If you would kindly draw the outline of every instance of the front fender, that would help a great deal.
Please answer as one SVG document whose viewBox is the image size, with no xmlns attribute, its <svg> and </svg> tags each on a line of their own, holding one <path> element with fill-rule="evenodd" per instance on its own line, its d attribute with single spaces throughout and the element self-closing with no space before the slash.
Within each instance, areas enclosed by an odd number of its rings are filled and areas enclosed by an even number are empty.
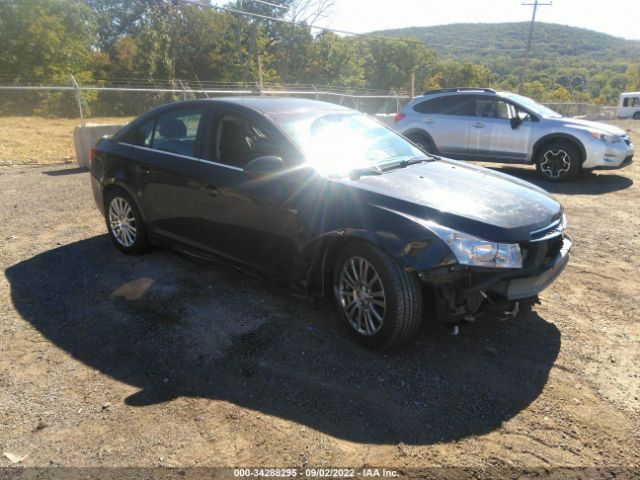
<svg viewBox="0 0 640 480">
<path fill-rule="evenodd" d="M 423 272 L 443 266 L 456 264 L 457 260 L 445 243 L 426 227 L 395 211 L 375 206 L 375 215 L 377 226 L 373 225 L 358 227 L 345 227 L 335 228 L 317 236 L 303 248 L 304 265 L 308 266 L 305 276 L 305 282 L 313 291 L 314 287 L 325 289 L 326 273 L 331 270 L 342 248 L 348 243 L 355 241 L 365 241 L 375 246 L 386 253 L 408 272 Z"/>
</svg>

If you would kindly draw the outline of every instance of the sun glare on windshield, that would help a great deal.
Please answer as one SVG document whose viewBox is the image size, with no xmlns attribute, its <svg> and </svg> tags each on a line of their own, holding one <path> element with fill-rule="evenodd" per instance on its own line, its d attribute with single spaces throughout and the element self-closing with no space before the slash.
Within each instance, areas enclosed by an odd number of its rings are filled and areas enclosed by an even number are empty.
<svg viewBox="0 0 640 480">
<path fill-rule="evenodd" d="M 320 173 L 329 176 L 344 176 L 356 169 L 379 166 L 388 163 L 418 157 L 425 157 L 423 153 L 397 134 L 385 128 L 374 120 L 364 115 L 338 113 L 340 114 L 329 114 L 318 117 L 292 119 L 281 123 L 285 129 L 302 149 L 308 162 Z"/>
</svg>

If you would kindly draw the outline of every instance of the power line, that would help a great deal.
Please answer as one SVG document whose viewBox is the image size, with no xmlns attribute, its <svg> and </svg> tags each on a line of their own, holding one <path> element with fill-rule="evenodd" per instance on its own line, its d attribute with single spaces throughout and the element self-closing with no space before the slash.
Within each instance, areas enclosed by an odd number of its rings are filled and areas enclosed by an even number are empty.
<svg viewBox="0 0 640 480">
<path fill-rule="evenodd" d="M 542 3 L 536 0 L 532 3 L 522 3 L 523 6 L 534 6 L 533 10 L 532 17 L 530 25 L 526 50 L 525 54 L 524 65 L 520 84 L 519 89 L 519 93 L 523 94 L 524 84 L 526 80 L 529 63 L 529 58 L 536 15 L 537 10 L 538 6 L 552 6 L 552 0 L 547 3 Z"/>
<path fill-rule="evenodd" d="M 422 44 L 424 43 L 418 40 L 402 38 L 398 38 L 367 34 L 360 33 L 344 30 L 325 27 L 320 27 L 284 19 L 262 14 L 244 11 L 231 7 L 199 3 L 193 0 L 174 0 L 172 1 L 198 7 L 206 7 L 221 11 L 282 23 L 300 27 L 341 34 L 366 38 L 391 41 L 401 41 L 409 43 Z"/>
<path fill-rule="evenodd" d="M 276 8 L 278 8 L 289 11 L 289 7 L 272 3 L 262 0 L 252 0 L 252 1 L 266 5 Z"/>
</svg>

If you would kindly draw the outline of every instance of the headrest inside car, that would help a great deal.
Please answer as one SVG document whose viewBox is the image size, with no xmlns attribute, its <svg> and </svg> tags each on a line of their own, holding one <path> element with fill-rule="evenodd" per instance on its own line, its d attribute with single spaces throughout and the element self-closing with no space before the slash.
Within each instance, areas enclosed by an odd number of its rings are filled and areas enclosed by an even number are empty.
<svg viewBox="0 0 640 480">
<path fill-rule="evenodd" d="M 186 137 L 187 132 L 187 128 L 185 124 L 182 120 L 178 119 L 171 119 L 164 122 L 160 125 L 159 132 L 162 137 L 169 139 L 175 139 L 182 138 Z"/>
</svg>

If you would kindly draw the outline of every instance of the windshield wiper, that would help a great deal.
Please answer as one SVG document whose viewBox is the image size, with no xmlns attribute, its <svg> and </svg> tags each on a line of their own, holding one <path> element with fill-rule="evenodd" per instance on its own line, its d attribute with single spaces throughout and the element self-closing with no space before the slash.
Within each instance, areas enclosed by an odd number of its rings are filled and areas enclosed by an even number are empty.
<svg viewBox="0 0 640 480">
<path fill-rule="evenodd" d="M 381 167 L 381 170 L 384 172 L 398 168 L 405 168 L 411 165 L 424 162 L 427 162 L 439 159 L 440 158 L 436 156 L 430 155 L 430 157 L 417 157 L 392 163 L 391 165 L 385 167 Z"/>
</svg>

